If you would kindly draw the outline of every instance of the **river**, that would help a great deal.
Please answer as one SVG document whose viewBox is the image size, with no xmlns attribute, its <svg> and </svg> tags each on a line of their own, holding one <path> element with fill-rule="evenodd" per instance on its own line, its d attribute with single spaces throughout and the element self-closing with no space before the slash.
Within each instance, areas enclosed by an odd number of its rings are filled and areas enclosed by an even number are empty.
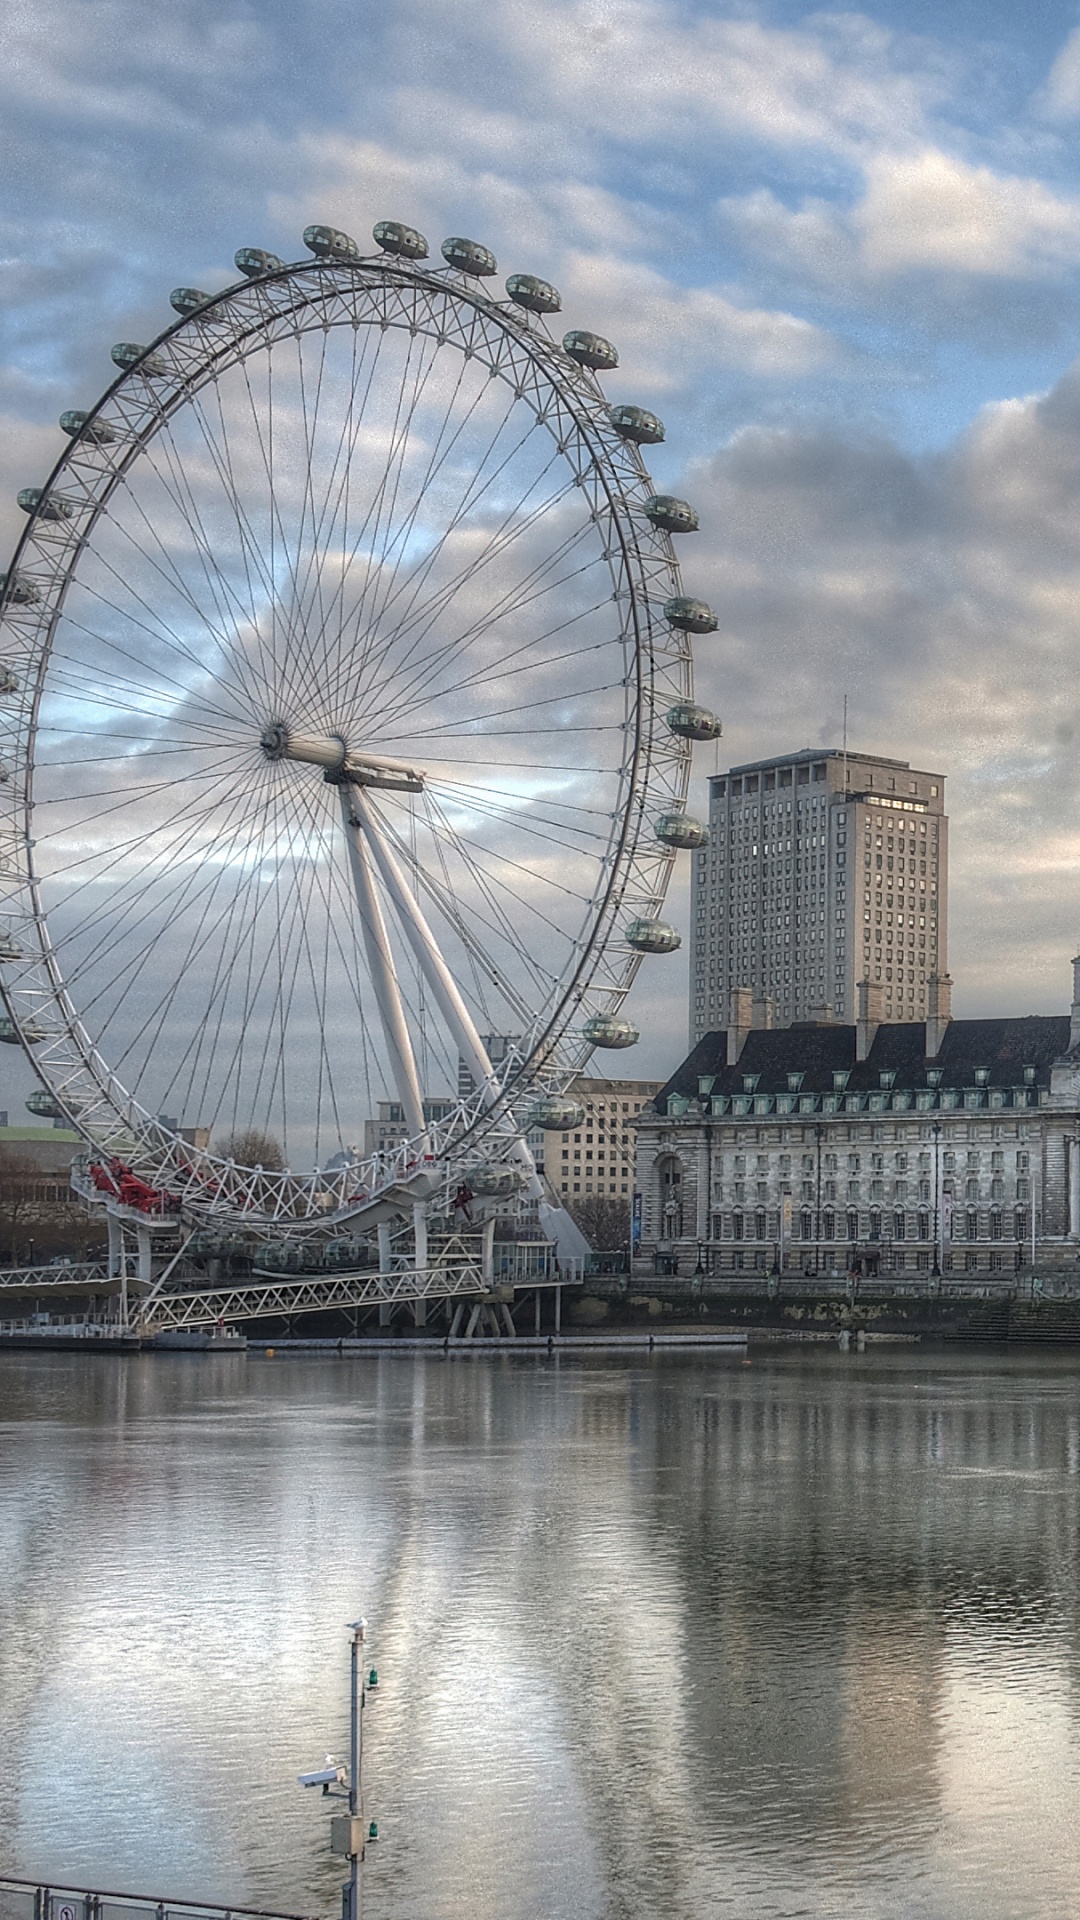
<svg viewBox="0 0 1080 1920">
<path fill-rule="evenodd" d="M 1080 1909 L 1080 1651 L 1077 1598 L 1080 1355 L 895 1348 L 847 1356 L 824 1350 L 588 1356 L 0 1355 L 0 1868 L 29 1876 L 333 1916 L 343 1872 L 328 1852 L 329 1801 L 297 1787 L 295 1775 L 347 1750 L 348 1621 L 364 1612 L 380 1683 L 366 1715 L 366 1808 L 380 1828 L 365 1871 L 365 1920 L 685 1920 L 842 1915 L 863 1920 L 1072 1920 Z"/>
</svg>

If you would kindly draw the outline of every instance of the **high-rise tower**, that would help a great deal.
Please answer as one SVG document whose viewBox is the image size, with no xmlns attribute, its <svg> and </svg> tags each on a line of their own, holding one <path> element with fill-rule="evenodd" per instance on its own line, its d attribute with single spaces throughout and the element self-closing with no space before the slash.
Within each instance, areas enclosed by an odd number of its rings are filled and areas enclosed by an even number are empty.
<svg viewBox="0 0 1080 1920">
<path fill-rule="evenodd" d="M 881 991 L 873 997 L 885 1022 L 923 1021 L 932 1010 L 931 982 L 946 974 L 947 827 L 943 775 L 915 770 L 902 761 L 834 749 L 794 753 L 734 768 L 710 779 L 710 843 L 693 856 L 690 1042 L 728 1023 L 732 992 L 748 988 L 756 1004 L 755 1025 L 784 1025 L 834 1014 L 842 1022 L 857 1018 L 857 986 L 864 980 Z"/>
</svg>

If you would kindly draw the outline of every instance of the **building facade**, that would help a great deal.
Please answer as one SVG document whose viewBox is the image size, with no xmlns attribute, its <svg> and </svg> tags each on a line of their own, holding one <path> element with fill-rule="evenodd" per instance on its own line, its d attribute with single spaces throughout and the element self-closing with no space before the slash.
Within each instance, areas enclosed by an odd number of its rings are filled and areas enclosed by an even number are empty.
<svg viewBox="0 0 1080 1920">
<path fill-rule="evenodd" d="M 798 753 L 731 769 L 710 779 L 709 844 L 693 855 L 690 1044 L 727 1023 L 732 992 L 746 991 L 757 1005 L 756 1024 L 785 1026 L 830 1012 L 839 1020 L 855 1020 L 857 986 L 864 979 L 882 988 L 882 1020 L 915 1023 L 928 1018 L 930 978 L 947 972 L 947 829 L 944 776 L 915 770 L 902 761 L 832 750 Z"/>
<path fill-rule="evenodd" d="M 692 1052 L 639 1121 L 637 1159 L 642 1221 L 637 1267 L 642 1274 L 705 1272 L 712 1275 L 882 1273 L 991 1279 L 1015 1271 L 1080 1274 L 1080 961 L 1076 962 L 1072 1016 L 952 1021 L 943 987 L 939 1014 L 922 1024 L 875 1019 L 874 989 L 862 989 L 863 1017 L 853 1025 L 809 1024 L 778 1030 L 732 1028 L 708 1035 Z"/>
<path fill-rule="evenodd" d="M 568 1132 L 544 1131 L 543 1165 L 550 1187 L 563 1205 L 593 1194 L 630 1202 L 634 1189 L 635 1126 L 638 1117 L 660 1091 L 661 1081 L 620 1079 L 578 1076 L 567 1089 L 567 1096 L 576 1100 L 586 1109 L 583 1127 Z"/>
</svg>

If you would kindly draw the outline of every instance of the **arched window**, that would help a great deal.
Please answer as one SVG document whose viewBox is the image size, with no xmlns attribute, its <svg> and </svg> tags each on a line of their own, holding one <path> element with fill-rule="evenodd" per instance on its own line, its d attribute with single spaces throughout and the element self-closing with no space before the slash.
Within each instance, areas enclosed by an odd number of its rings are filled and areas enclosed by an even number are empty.
<svg viewBox="0 0 1080 1920">
<path fill-rule="evenodd" d="M 754 1221 L 754 1236 L 757 1241 L 764 1241 L 766 1238 L 766 1213 L 762 1210 L 755 1212 Z"/>
<path fill-rule="evenodd" d="M 881 1240 L 881 1216 L 879 1211 L 872 1210 L 869 1217 L 869 1238 L 873 1243 Z"/>
<path fill-rule="evenodd" d="M 741 1212 L 737 1212 L 732 1215 L 732 1237 L 734 1241 L 742 1241 L 744 1238 L 744 1217 Z"/>
<path fill-rule="evenodd" d="M 831 1211 L 826 1211 L 823 1216 L 823 1225 L 822 1229 L 823 1239 L 827 1242 L 832 1242 L 836 1239 L 835 1222 L 835 1214 Z"/>
<path fill-rule="evenodd" d="M 1029 1228 L 1027 1211 L 1017 1208 L 1014 1219 L 1014 1236 L 1017 1241 L 1023 1241 L 1027 1239 Z"/>
<path fill-rule="evenodd" d="M 859 1237 L 859 1216 L 857 1211 L 852 1209 L 847 1212 L 846 1219 L 846 1228 L 847 1240 L 853 1244 L 857 1242 Z"/>
<path fill-rule="evenodd" d="M 1001 1209 L 993 1209 L 990 1215 L 990 1236 L 992 1240 L 1000 1241 L 1003 1237 L 1003 1221 Z"/>
<path fill-rule="evenodd" d="M 978 1237 L 978 1215 L 976 1210 L 969 1210 L 966 1214 L 966 1236 L 969 1241 L 976 1241 Z"/>
<path fill-rule="evenodd" d="M 658 1162 L 662 1228 L 662 1237 L 668 1239 L 679 1239 L 683 1232 L 682 1181 L 682 1164 L 676 1155 L 667 1155 Z"/>
<path fill-rule="evenodd" d="M 813 1240 L 813 1220 L 812 1213 L 808 1210 L 803 1210 L 800 1215 L 800 1237 L 805 1243 Z"/>
<path fill-rule="evenodd" d="M 920 1241 L 926 1241 L 930 1239 L 930 1220 L 929 1213 L 925 1211 L 920 1211 L 918 1218 L 918 1237 Z"/>
<path fill-rule="evenodd" d="M 906 1216 L 903 1210 L 896 1210 L 893 1217 L 893 1241 L 903 1241 L 906 1236 Z"/>
</svg>

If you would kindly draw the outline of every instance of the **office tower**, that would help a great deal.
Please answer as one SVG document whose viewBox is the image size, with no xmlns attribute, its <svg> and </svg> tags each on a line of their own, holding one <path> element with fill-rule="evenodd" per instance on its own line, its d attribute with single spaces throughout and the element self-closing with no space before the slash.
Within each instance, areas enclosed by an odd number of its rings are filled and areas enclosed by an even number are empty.
<svg viewBox="0 0 1080 1920">
<path fill-rule="evenodd" d="M 572 1205 L 579 1196 L 597 1194 L 629 1201 L 633 1193 L 637 1117 L 663 1084 L 655 1080 L 618 1079 L 578 1076 L 567 1087 L 567 1095 L 586 1109 L 582 1127 L 565 1132 L 553 1131 L 545 1134 L 544 1158 L 548 1182 L 560 1201 Z"/>
<path fill-rule="evenodd" d="M 914 770 L 904 761 L 832 749 L 794 753 L 734 768 L 710 779 L 709 844 L 693 855 L 690 1043 L 728 1023 L 732 993 L 747 989 L 755 1002 L 753 1024 L 782 1026 L 815 1019 L 856 1020 L 858 982 L 881 986 L 879 1005 L 885 1022 L 922 1022 L 930 1010 L 930 981 L 946 974 L 947 827 L 943 775 Z"/>
</svg>

